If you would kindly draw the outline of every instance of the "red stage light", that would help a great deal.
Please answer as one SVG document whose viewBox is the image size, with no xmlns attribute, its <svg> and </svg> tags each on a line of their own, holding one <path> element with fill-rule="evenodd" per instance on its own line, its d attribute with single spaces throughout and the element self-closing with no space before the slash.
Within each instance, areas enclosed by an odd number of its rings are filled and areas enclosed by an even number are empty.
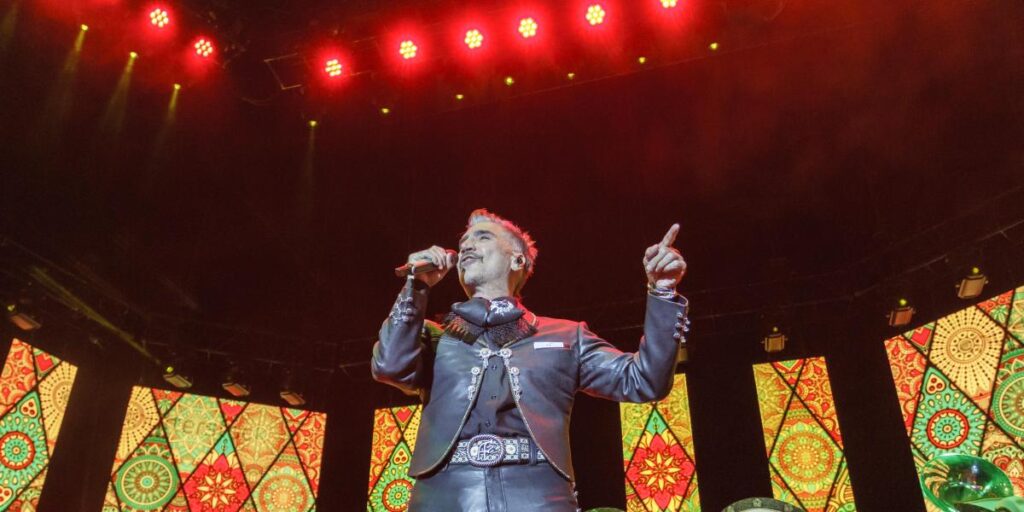
<svg viewBox="0 0 1024 512">
<path fill-rule="evenodd" d="M 471 29 L 466 32 L 464 40 L 467 47 L 471 49 L 477 49 L 481 47 L 483 43 L 484 37 L 480 30 L 476 29 Z"/>
<path fill-rule="evenodd" d="M 329 77 L 334 78 L 341 76 L 343 72 L 343 66 L 337 58 L 326 60 L 324 70 Z"/>
<path fill-rule="evenodd" d="M 607 13 L 601 4 L 592 4 L 587 8 L 586 17 L 587 22 L 592 26 L 595 26 L 603 24 Z"/>
<path fill-rule="evenodd" d="M 400 43 L 399 50 L 399 54 L 403 59 L 408 60 L 415 58 L 417 56 L 418 48 L 414 41 L 410 40 L 405 40 Z"/>
<path fill-rule="evenodd" d="M 163 28 L 170 23 L 170 19 L 168 11 L 162 8 L 156 8 L 150 12 L 149 17 L 152 25 L 158 28 Z"/>
<path fill-rule="evenodd" d="M 525 17 L 520 20 L 520 24 L 518 30 L 522 37 L 527 39 L 535 37 L 537 35 L 538 25 L 535 19 L 531 17 Z"/>
<path fill-rule="evenodd" d="M 678 4 L 678 0 L 660 0 L 662 7 L 666 9 L 670 9 L 675 8 Z"/>
<path fill-rule="evenodd" d="M 211 56 L 214 52 L 215 48 L 211 41 L 205 38 L 199 38 L 194 44 L 195 52 L 199 57 L 207 58 Z"/>
</svg>

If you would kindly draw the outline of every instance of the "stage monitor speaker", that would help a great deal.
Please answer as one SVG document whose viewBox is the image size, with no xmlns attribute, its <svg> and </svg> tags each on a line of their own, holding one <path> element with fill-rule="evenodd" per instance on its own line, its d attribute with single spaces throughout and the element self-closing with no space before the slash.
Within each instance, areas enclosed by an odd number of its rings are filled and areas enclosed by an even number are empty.
<svg viewBox="0 0 1024 512">
<path fill-rule="evenodd" d="M 748 498 L 733 503 L 725 508 L 722 512 L 775 512 L 779 511 L 786 512 L 807 512 L 796 506 L 777 500 L 770 498 Z"/>
</svg>

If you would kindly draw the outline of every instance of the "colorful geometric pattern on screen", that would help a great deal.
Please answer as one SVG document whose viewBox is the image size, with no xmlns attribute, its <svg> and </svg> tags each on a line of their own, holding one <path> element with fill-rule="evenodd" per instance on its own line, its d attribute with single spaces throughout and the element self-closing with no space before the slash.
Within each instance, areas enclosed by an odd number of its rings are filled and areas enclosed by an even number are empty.
<svg viewBox="0 0 1024 512">
<path fill-rule="evenodd" d="M 45 481 L 48 464 L 56 443 L 77 371 L 76 367 L 17 339 L 13 339 L 0 378 L 0 469 L 0 511 L 35 510 Z"/>
<path fill-rule="evenodd" d="M 421 406 L 412 405 L 393 408 L 377 409 L 374 416 L 367 507 L 367 512 L 397 512 L 407 510 L 415 480 L 408 475 L 409 466 L 420 422 Z"/>
<path fill-rule="evenodd" d="M 983 457 L 993 462 L 1008 474 L 1019 495 L 1024 493 L 1024 347 L 1024 287 L 1007 292 L 887 340 L 885 345 L 905 425 L 918 471 L 931 458 L 940 453 L 959 453 Z M 928 510 L 936 510 L 929 502 Z"/>
<path fill-rule="evenodd" d="M 102 512 L 129 511 L 211 512 L 307 512 L 315 510 L 327 415 L 320 413 L 135 386 L 129 401 Z"/>
<path fill-rule="evenodd" d="M 685 376 L 680 374 L 675 376 L 674 386 L 669 396 L 656 403 L 638 404 L 624 403 L 620 405 L 621 426 L 623 437 L 623 457 L 626 485 L 626 512 L 659 512 L 666 511 L 699 512 L 700 508 L 688 398 Z"/>
<path fill-rule="evenodd" d="M 754 373 L 774 498 L 800 506 L 810 512 L 848 512 L 856 510 L 853 492 L 847 469 L 841 434 L 826 365 L 824 358 L 812 358 L 754 365 Z"/>
</svg>

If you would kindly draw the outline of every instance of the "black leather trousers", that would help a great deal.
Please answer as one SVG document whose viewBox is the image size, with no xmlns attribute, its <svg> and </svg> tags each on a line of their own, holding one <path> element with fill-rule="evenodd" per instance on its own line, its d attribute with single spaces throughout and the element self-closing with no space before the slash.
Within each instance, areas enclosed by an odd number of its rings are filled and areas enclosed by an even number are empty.
<svg viewBox="0 0 1024 512">
<path fill-rule="evenodd" d="M 487 468 L 480 468 L 465 464 L 449 465 L 433 475 L 416 480 L 408 512 L 579 512 L 573 485 L 546 463 L 528 465 L 505 465 Z"/>
</svg>

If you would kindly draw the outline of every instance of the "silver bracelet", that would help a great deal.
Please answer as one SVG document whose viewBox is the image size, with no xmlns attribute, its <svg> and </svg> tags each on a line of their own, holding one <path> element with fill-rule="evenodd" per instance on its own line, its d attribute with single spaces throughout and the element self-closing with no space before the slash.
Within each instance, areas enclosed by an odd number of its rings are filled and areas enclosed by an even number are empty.
<svg viewBox="0 0 1024 512">
<path fill-rule="evenodd" d="M 671 299 L 676 297 L 677 293 L 676 289 L 672 288 L 662 288 L 658 287 L 653 283 L 648 283 L 647 287 L 650 294 L 656 297 L 664 299 Z"/>
</svg>

